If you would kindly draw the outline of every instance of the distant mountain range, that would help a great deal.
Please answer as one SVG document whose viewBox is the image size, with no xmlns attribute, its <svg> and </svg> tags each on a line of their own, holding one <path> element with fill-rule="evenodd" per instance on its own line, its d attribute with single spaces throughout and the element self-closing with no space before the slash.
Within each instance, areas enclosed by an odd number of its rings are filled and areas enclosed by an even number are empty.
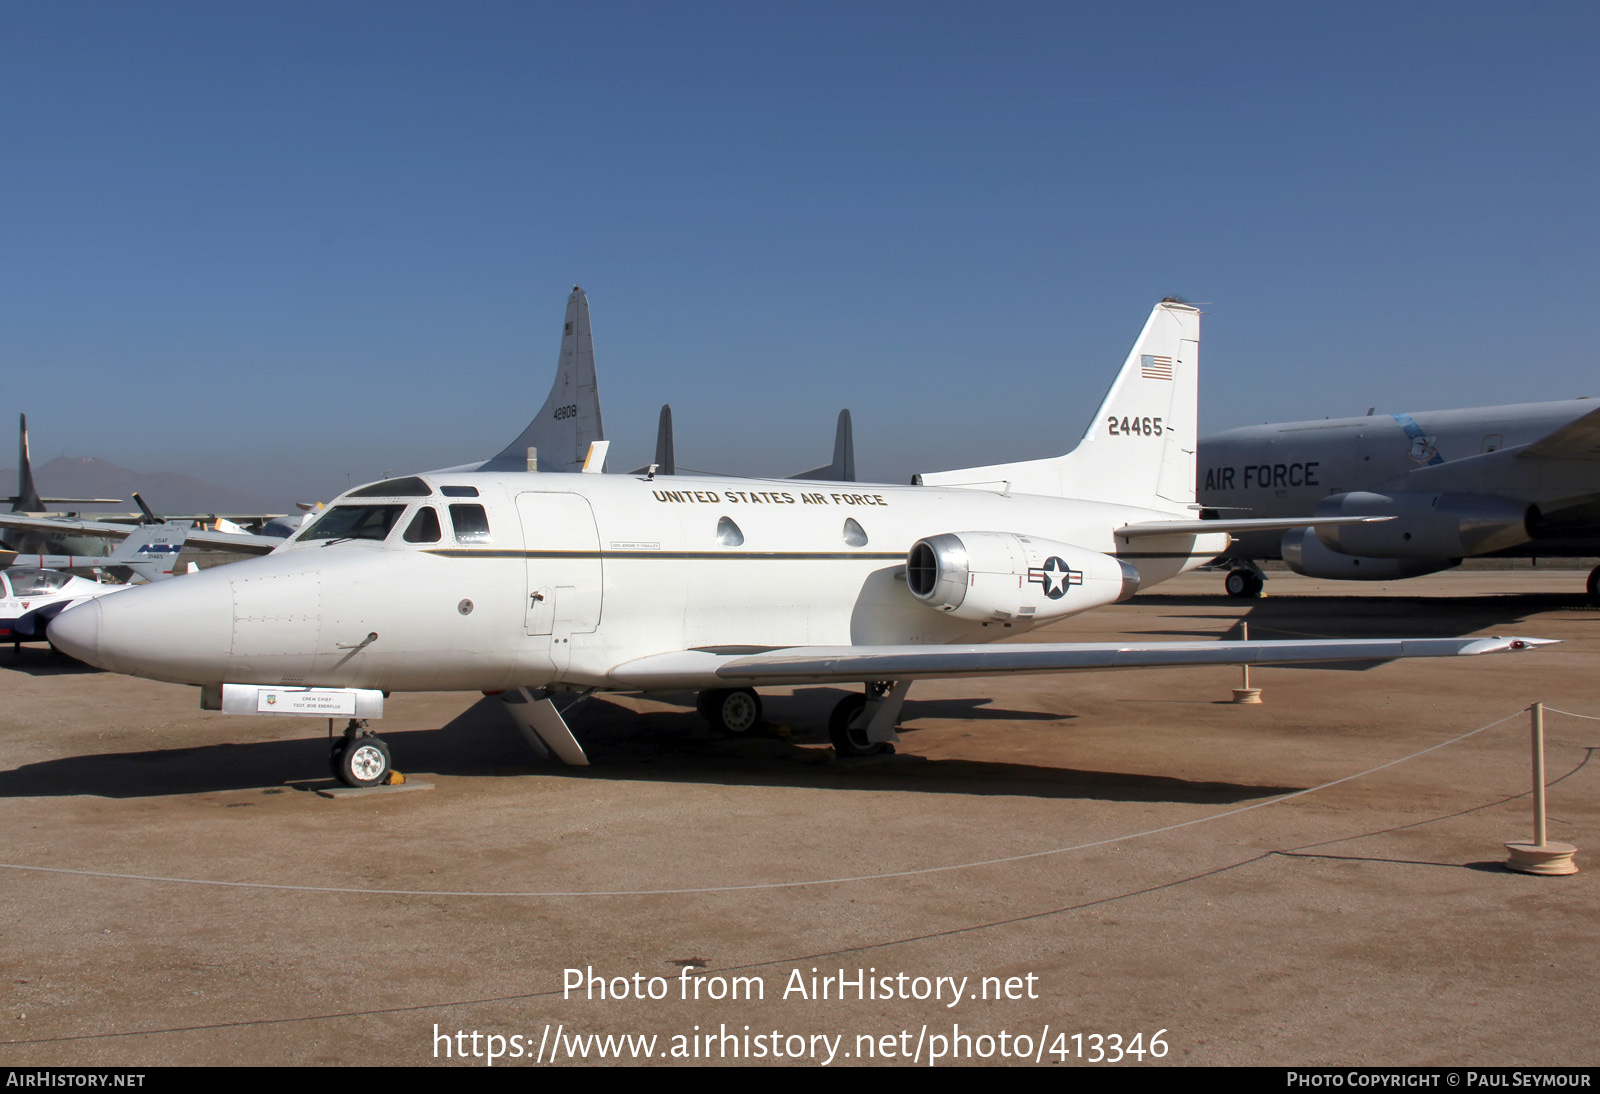
<svg viewBox="0 0 1600 1094">
<path fill-rule="evenodd" d="M 125 502 L 107 506 L 51 507 L 86 512 L 130 512 L 138 510 L 130 495 L 137 490 L 156 514 L 238 514 L 282 512 L 282 507 L 273 508 L 258 497 L 175 472 L 136 472 L 94 457 L 62 457 L 34 467 L 35 481 L 43 497 L 120 498 Z M 8 496 L 16 490 L 17 470 L 13 467 L 0 470 L 0 496 Z"/>
</svg>

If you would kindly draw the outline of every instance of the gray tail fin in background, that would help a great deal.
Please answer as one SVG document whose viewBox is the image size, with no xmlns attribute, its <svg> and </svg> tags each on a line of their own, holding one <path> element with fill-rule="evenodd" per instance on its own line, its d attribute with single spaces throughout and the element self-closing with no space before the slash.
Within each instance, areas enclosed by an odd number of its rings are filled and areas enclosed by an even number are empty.
<svg viewBox="0 0 1600 1094">
<path fill-rule="evenodd" d="M 13 513 L 45 513 L 47 505 L 66 504 L 116 504 L 122 499 L 96 498 L 56 498 L 42 499 L 37 489 L 31 466 L 26 415 L 21 413 L 19 425 L 19 453 L 17 494 L 7 500 L 11 501 Z"/>
<path fill-rule="evenodd" d="M 670 476 L 676 475 L 674 444 L 671 409 L 669 404 L 663 404 L 660 410 L 654 462 L 655 474 Z M 632 475 L 649 474 L 652 469 L 648 466 L 633 470 Z"/>
<path fill-rule="evenodd" d="M 838 415 L 832 461 L 827 465 L 791 476 L 790 480 L 814 480 L 851 482 L 856 481 L 856 473 L 853 443 L 853 430 L 850 411 L 844 408 Z"/>
<path fill-rule="evenodd" d="M 20 436 L 17 492 L 12 499 L 12 513 L 44 512 L 44 506 L 37 490 L 32 471 L 29 450 L 26 415 L 22 414 L 20 418 L 19 432 Z"/>
<path fill-rule="evenodd" d="M 542 408 L 521 434 L 500 452 L 477 469 L 485 471 L 527 471 L 527 449 L 537 449 L 537 470 L 548 472 L 582 472 L 591 444 L 604 438 L 600 409 L 588 303 L 582 288 L 575 285 L 568 299 L 555 381 Z"/>
<path fill-rule="evenodd" d="M 663 404 L 658 421 L 658 429 L 655 453 L 655 462 L 657 466 L 657 473 L 669 476 L 676 475 L 674 440 L 670 404 Z"/>
</svg>

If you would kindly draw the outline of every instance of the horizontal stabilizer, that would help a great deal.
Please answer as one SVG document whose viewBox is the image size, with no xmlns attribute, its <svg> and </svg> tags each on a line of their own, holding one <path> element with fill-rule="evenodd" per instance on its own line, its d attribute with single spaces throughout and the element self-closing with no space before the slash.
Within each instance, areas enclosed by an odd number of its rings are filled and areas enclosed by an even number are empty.
<svg viewBox="0 0 1600 1094">
<path fill-rule="evenodd" d="M 1345 517 L 1265 518 L 1153 521 L 1125 525 L 1116 529 L 1113 535 L 1126 538 L 1175 534 L 1242 533 L 1292 529 L 1311 526 L 1356 523 L 1368 523 L 1392 520 L 1394 516 L 1347 516 Z"/>
</svg>

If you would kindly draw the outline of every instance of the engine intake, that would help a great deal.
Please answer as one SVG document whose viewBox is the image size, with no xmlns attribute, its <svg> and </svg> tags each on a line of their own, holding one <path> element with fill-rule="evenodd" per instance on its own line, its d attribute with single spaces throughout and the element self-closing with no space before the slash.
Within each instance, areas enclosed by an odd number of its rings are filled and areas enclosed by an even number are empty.
<svg viewBox="0 0 1600 1094">
<path fill-rule="evenodd" d="M 915 542 L 908 553 L 906 576 L 911 595 L 933 608 L 962 619 L 986 622 L 1058 618 L 1131 597 L 1139 587 L 1139 573 L 1133 566 L 1110 555 L 1054 541 L 1004 532 L 976 531 L 935 535 Z"/>
</svg>

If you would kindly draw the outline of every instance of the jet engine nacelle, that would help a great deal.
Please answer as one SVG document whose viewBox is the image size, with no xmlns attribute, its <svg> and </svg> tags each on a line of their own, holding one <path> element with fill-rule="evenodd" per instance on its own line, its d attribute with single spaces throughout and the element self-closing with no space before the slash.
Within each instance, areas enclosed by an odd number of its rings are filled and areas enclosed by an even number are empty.
<svg viewBox="0 0 1600 1094">
<path fill-rule="evenodd" d="M 1460 557 L 1428 559 L 1407 559 L 1349 555 L 1331 550 L 1325 545 L 1313 529 L 1308 527 L 1291 530 L 1283 536 L 1280 550 L 1282 559 L 1295 573 L 1318 578 L 1349 580 L 1395 580 L 1418 576 L 1449 568 L 1459 563 Z"/>
<path fill-rule="evenodd" d="M 1530 526 L 1539 514 L 1536 507 L 1506 498 L 1474 494 L 1403 492 L 1388 494 L 1373 492 L 1351 492 L 1326 498 L 1316 507 L 1315 516 L 1375 515 L 1395 517 L 1387 521 L 1359 524 L 1319 526 L 1315 534 L 1329 549 L 1346 555 L 1433 561 L 1491 553 L 1527 542 L 1532 538 Z"/>
<path fill-rule="evenodd" d="M 1139 578 L 1136 568 L 1110 555 L 1054 541 L 1003 532 L 977 531 L 941 534 L 925 538 L 913 544 L 908 555 L 907 582 L 912 594 L 929 606 L 962 619 L 987 622 L 1057 618 L 1128 598 L 1138 590 Z"/>
</svg>

